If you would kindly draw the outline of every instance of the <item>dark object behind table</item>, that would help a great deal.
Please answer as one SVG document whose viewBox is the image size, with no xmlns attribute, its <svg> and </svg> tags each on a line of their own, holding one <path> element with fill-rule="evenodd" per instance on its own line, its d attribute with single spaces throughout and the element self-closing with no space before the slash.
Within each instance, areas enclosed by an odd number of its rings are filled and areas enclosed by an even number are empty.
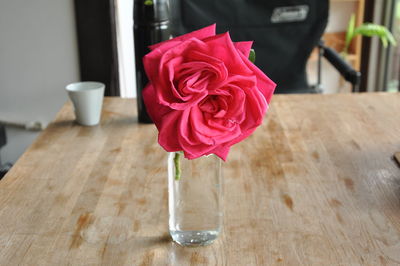
<svg viewBox="0 0 400 266">
<path fill-rule="evenodd" d="M 105 96 L 120 96 L 117 47 L 115 13 L 113 1 L 103 0 L 74 0 L 79 53 L 80 75 L 81 81 L 98 81 L 106 84 L 105 92 Z"/>
<path fill-rule="evenodd" d="M 306 63 L 312 51 L 318 44 L 328 22 L 329 6 L 329 0 L 217 0 L 171 0 L 172 23 L 173 35 L 179 35 L 217 22 L 217 33 L 228 31 L 234 41 L 243 41 L 254 40 L 253 48 L 255 49 L 257 58 L 256 65 L 278 84 L 276 93 L 312 92 L 308 84 L 306 76 Z"/>
<path fill-rule="evenodd" d="M 0 125 L 0 150 L 7 142 L 5 128 L 3 125 Z"/>
<path fill-rule="evenodd" d="M 0 125 L 0 149 L 6 145 L 7 141 L 5 127 L 2 125 Z M 12 165 L 8 163 L 9 164 L 2 165 L 1 159 L 0 162 L 0 181 L 4 175 L 5 177 L 5 175 L 11 167 Z"/>
<path fill-rule="evenodd" d="M 137 97 L 138 115 L 139 122 L 144 123 L 152 123 L 152 122 L 146 110 L 143 100 L 142 91 L 148 82 L 144 69 L 142 60 L 143 56 L 149 52 L 148 46 L 169 39 L 171 35 L 169 21 L 169 0 L 148 1 L 140 0 L 135 0 L 134 5 L 134 34 L 135 50 L 136 72 Z"/>
</svg>

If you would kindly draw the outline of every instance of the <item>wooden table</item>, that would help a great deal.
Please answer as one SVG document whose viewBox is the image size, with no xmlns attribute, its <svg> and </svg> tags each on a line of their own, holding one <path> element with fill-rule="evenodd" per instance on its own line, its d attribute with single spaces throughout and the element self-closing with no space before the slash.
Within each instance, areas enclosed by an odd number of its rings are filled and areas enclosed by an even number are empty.
<svg viewBox="0 0 400 266">
<path fill-rule="evenodd" d="M 115 98 L 105 98 L 101 125 L 94 127 L 82 127 L 74 123 L 71 104 L 64 105 L 57 117 L 24 154 L 0 184 L 0 265 L 220 265 L 400 265 L 400 169 L 391 156 L 400 149 L 400 94 L 382 94 L 274 96 L 266 121 L 250 138 L 233 147 L 224 168 L 225 184 L 225 209 L 224 232 L 212 246 L 195 248 L 183 248 L 170 241 L 168 230 L 166 154 L 158 145 L 154 125 L 137 125 L 134 101 Z"/>
</svg>

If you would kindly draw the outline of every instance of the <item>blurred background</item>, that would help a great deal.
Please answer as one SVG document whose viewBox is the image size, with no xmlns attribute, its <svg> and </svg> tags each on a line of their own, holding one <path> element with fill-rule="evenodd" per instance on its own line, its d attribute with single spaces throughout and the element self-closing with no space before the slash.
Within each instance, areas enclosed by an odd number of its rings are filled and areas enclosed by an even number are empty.
<svg viewBox="0 0 400 266">
<path fill-rule="evenodd" d="M 66 84 L 80 79 L 79 69 L 77 39 L 73 1 L 64 0 L 58 1 L 45 0 L 31 1 L 24 1 L 20 0 L 12 1 L 1 0 L 0 6 L 0 122 L 14 125 L 6 126 L 7 144 L 0 149 L 1 163 L 14 163 L 36 137 L 40 131 L 30 131 L 22 128 L 26 125 L 37 123 L 38 129 L 43 128 L 53 119 L 56 113 L 68 98 L 63 90 Z"/>
<path fill-rule="evenodd" d="M 136 98 L 136 85 L 133 22 L 133 0 L 60 0 L 56 1 L 46 0 L 27 1 L 17 0 L 10 1 L 0 0 L 0 126 L 0 163 L 3 167 L 15 163 L 24 151 L 55 116 L 57 112 L 68 99 L 64 89 L 67 84 L 81 80 L 94 80 L 104 82 L 107 86 L 106 95 Z M 339 52 L 344 49 L 346 32 L 351 15 L 355 14 L 357 26 L 367 21 L 385 25 L 393 34 L 396 40 L 400 41 L 400 0 L 330 0 L 329 16 L 328 23 L 322 38 L 326 44 Z M 352 42 L 347 59 L 354 69 L 362 73 L 360 92 L 384 91 L 399 92 L 400 56 L 399 46 L 390 46 L 385 49 L 378 38 L 364 38 L 358 37 Z M 322 74 L 321 93 L 352 93 L 352 88 L 326 60 L 322 58 Z M 314 49 L 307 63 L 307 77 L 310 84 L 317 83 L 318 50 Z M 144 41 L 135 39 L 136 45 Z"/>
</svg>

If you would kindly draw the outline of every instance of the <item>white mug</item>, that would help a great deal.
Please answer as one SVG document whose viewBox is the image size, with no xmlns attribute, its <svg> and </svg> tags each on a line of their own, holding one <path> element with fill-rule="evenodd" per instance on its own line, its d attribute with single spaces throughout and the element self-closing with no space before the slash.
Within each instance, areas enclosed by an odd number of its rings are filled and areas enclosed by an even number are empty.
<svg viewBox="0 0 400 266">
<path fill-rule="evenodd" d="M 66 86 L 66 89 L 70 98 L 73 103 L 75 111 L 76 120 L 79 124 L 87 126 L 93 126 L 98 124 L 100 120 L 102 105 L 103 102 L 105 85 L 99 82 L 76 82 L 78 83 L 73 83 Z"/>
</svg>

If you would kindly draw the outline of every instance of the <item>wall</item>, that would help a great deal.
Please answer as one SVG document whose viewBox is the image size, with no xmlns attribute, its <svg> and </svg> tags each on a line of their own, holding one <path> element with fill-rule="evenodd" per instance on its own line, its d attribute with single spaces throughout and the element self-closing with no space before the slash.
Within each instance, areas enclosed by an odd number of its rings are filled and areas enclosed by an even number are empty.
<svg viewBox="0 0 400 266">
<path fill-rule="evenodd" d="M 41 121 L 47 124 L 52 120 L 57 112 L 67 99 L 64 89 L 65 85 L 79 79 L 79 75 L 74 12 L 72 0 L 38 0 L 32 1 L 18 0 L 0 1 L 0 120 L 9 120 L 25 122 L 34 121 Z M 36 137 L 38 133 L 34 133 L 15 129 L 7 128 L 8 145 L 1 150 L 2 162 L 15 162 L 17 159 Z"/>
</svg>

